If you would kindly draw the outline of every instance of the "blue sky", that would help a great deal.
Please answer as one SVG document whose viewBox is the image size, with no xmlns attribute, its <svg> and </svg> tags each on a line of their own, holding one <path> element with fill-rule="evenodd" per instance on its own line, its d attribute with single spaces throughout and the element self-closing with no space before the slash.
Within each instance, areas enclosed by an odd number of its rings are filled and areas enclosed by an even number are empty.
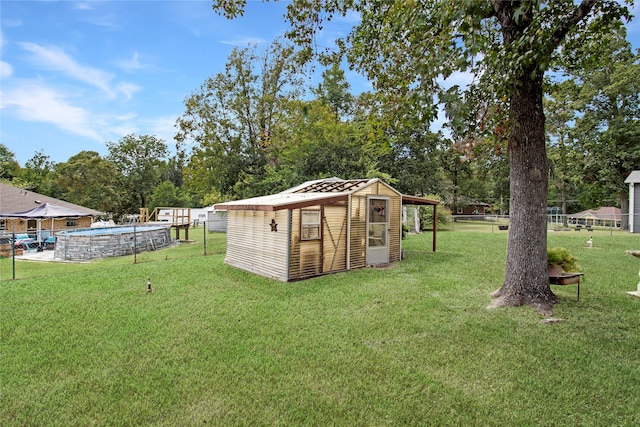
<svg viewBox="0 0 640 427">
<path fill-rule="evenodd" d="M 155 135 L 163 139 L 173 148 L 174 122 L 184 111 L 184 99 L 200 87 L 207 78 L 222 71 L 229 55 L 234 47 L 246 47 L 250 43 L 258 44 L 258 50 L 267 46 L 289 27 L 283 17 L 287 2 L 269 3 L 249 0 L 244 17 L 229 21 L 212 11 L 210 0 L 184 1 L 1 1 L 1 118 L 0 141 L 12 151 L 22 166 L 40 149 L 55 162 L 63 162 L 84 149 L 106 154 L 106 141 L 117 141 L 127 134 Z M 322 36 L 329 37 L 339 35 L 339 27 L 350 28 L 350 23 L 345 18 Z M 350 79 L 361 91 L 370 88 L 365 80 L 352 75 Z"/>
<path fill-rule="evenodd" d="M 156 135 L 173 148 L 174 123 L 184 110 L 183 100 L 200 87 L 207 78 L 223 71 L 225 62 L 234 47 L 246 47 L 250 42 L 265 47 L 289 27 L 283 17 L 288 2 L 267 3 L 249 0 L 244 17 L 230 20 L 213 13 L 210 0 L 178 1 L 23 1 L 1 0 L 0 5 L 1 24 L 0 37 L 0 141 L 11 150 L 22 166 L 40 149 L 55 162 L 64 162 L 84 149 L 106 154 L 106 141 L 117 141 L 127 134 Z M 319 35 L 319 44 L 330 45 L 337 36 L 345 35 L 354 21 L 347 18 L 335 21 Z M 347 73 L 354 94 L 371 88 L 365 79 L 353 73 Z M 630 38 L 636 48 L 640 48 L 640 20 L 630 24 Z M 636 5 L 634 15 L 640 11 Z"/>
</svg>

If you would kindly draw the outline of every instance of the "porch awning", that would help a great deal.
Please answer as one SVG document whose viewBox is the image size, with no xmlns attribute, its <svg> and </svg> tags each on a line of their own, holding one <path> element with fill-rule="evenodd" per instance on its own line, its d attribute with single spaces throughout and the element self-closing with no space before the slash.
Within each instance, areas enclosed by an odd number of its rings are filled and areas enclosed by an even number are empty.
<svg viewBox="0 0 640 427">
<path fill-rule="evenodd" d="M 72 218 L 92 216 L 94 215 L 91 213 L 55 205 L 49 203 L 45 203 L 27 211 L 11 213 L 0 214 L 0 217 L 7 218 L 39 219 L 54 218 Z"/>
</svg>

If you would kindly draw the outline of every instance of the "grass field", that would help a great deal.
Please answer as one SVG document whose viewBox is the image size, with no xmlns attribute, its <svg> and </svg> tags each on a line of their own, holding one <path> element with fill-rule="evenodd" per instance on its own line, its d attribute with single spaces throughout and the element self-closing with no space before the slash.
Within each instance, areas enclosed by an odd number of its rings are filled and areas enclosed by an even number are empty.
<svg viewBox="0 0 640 427">
<path fill-rule="evenodd" d="M 409 425 L 640 426 L 640 343 L 640 299 L 626 293 L 636 289 L 640 260 L 624 254 L 624 249 L 640 249 L 640 237 L 624 233 L 595 239 L 594 249 L 585 248 L 587 233 L 549 233 L 549 245 L 571 248 L 585 271 L 579 303 L 573 286 L 553 287 L 560 300 L 553 313 L 564 322 L 542 324 L 540 314 L 529 308 L 488 309 L 489 293 L 500 286 L 504 270 L 507 233 L 439 232 L 437 253 L 431 252 L 431 234 L 411 235 L 404 242 L 407 258 L 389 269 L 368 268 L 291 283 L 274 282 L 224 265 L 224 234 L 209 234 L 207 257 L 197 242 L 141 255 L 135 265 L 131 256 L 82 264 L 17 263 L 18 280 L 10 280 L 11 260 L 0 259 L 0 426 L 27 426 L 141 425 L 150 426 L 235 425 L 354 426 Z M 147 277 L 151 277 L 153 292 L 147 292 Z"/>
</svg>

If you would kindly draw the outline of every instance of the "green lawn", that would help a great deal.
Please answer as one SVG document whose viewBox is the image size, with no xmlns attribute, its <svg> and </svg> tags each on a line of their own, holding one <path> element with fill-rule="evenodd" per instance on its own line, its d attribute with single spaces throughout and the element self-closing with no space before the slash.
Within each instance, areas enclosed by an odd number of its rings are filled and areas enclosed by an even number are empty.
<svg viewBox="0 0 640 427">
<path fill-rule="evenodd" d="M 224 234 L 210 234 L 206 257 L 201 243 L 186 244 L 139 256 L 136 265 L 130 256 L 81 264 L 17 263 L 18 280 L 10 280 L 11 260 L 0 260 L 0 426 L 149 425 L 159 426 L 220 425 L 368 426 L 391 425 L 475 425 L 479 426 L 640 425 L 640 343 L 640 299 L 625 293 L 636 288 L 640 260 L 624 254 L 624 249 L 640 249 L 640 237 L 624 234 L 596 238 L 593 249 L 586 248 L 587 233 L 549 233 L 549 246 L 564 246 L 572 250 L 585 270 L 580 302 L 576 302 L 575 286 L 553 287 L 560 300 L 553 315 L 564 322 L 542 324 L 540 315 L 530 308 L 488 309 L 489 293 L 499 287 L 503 278 L 507 233 L 442 232 L 438 234 L 438 253 L 431 252 L 431 234 L 411 235 L 404 242 L 407 258 L 390 269 L 369 268 L 292 283 L 276 282 L 224 265 Z M 151 277 L 153 292 L 147 293 L 147 277 Z"/>
</svg>

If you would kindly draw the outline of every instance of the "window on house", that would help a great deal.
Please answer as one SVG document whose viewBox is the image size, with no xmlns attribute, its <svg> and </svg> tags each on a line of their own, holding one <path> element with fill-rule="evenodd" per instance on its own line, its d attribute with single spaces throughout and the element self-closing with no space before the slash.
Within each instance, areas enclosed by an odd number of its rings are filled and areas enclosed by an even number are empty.
<svg viewBox="0 0 640 427">
<path fill-rule="evenodd" d="M 77 226 L 77 220 L 75 219 L 68 219 L 66 222 L 66 226 L 69 227 L 73 227 Z"/>
<path fill-rule="evenodd" d="M 321 216 L 320 214 L 320 210 L 301 210 L 301 240 L 311 240 L 320 239 L 320 220 Z"/>
<path fill-rule="evenodd" d="M 0 230 L 7 230 L 6 220 L 2 219 L 1 221 L 0 219 Z"/>
</svg>

